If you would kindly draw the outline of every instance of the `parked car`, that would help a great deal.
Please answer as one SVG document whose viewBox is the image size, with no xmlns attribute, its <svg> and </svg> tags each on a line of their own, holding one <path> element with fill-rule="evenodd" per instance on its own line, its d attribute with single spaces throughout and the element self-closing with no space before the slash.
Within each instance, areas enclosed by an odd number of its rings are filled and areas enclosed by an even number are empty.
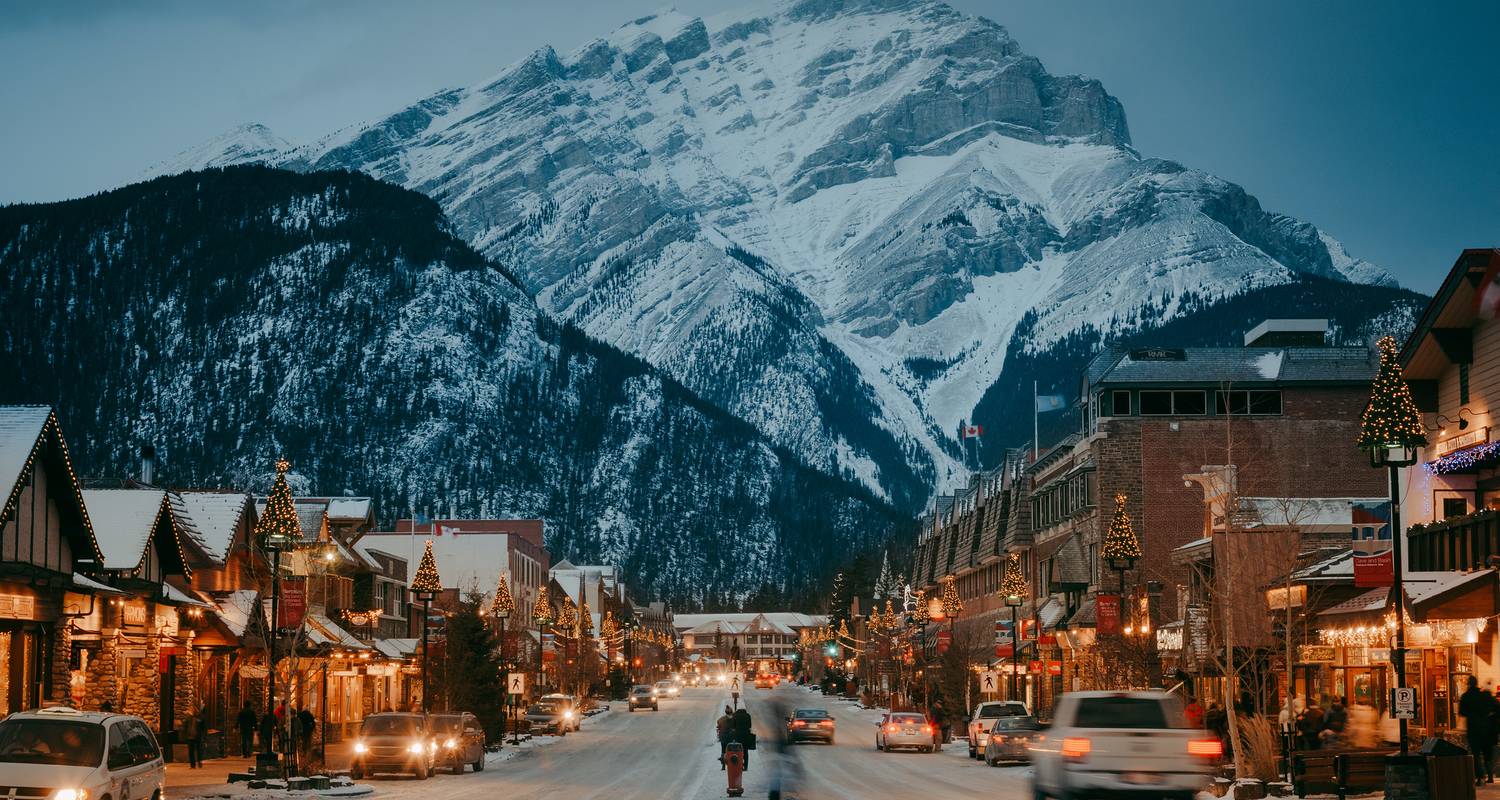
<svg viewBox="0 0 1500 800">
<path fill-rule="evenodd" d="M 792 743 L 807 741 L 823 741 L 830 745 L 834 744 L 836 729 L 836 720 L 823 708 L 803 708 L 795 710 L 787 719 L 787 742 Z"/>
<path fill-rule="evenodd" d="M 163 795 L 166 774 L 161 750 L 149 727 L 139 717 L 101 712 L 85 712 L 65 707 L 53 707 L 16 713 L 0 721 L 0 782 L 12 787 L 10 798 L 47 798 L 51 800 L 95 800 L 106 797 L 154 798 Z M 13 787 L 46 787 L 34 789 Z"/>
<path fill-rule="evenodd" d="M 356 781 L 368 774 L 383 773 L 411 773 L 421 781 L 433 774 L 437 748 L 425 716 L 417 713 L 383 712 L 370 715 L 363 720 L 359 734 L 354 743 L 350 774 Z"/>
<path fill-rule="evenodd" d="M 647 685 L 637 685 L 631 688 L 628 698 L 628 708 L 631 713 L 638 708 L 649 708 L 654 712 L 659 710 L 657 691 L 654 687 Z"/>
<path fill-rule="evenodd" d="M 563 703 L 543 697 L 529 707 L 525 715 L 528 730 L 534 734 L 543 733 L 564 736 L 572 729 L 571 719 L 567 715 L 573 713 Z"/>
<path fill-rule="evenodd" d="M 988 701 L 977 704 L 967 725 L 968 753 L 970 758 L 978 759 L 982 757 L 990 728 L 995 720 L 1002 717 L 1019 716 L 1028 716 L 1030 712 L 1023 703 L 1015 701 Z"/>
<path fill-rule="evenodd" d="M 559 693 L 553 693 L 541 696 L 541 701 L 549 701 L 561 705 L 564 718 L 568 725 L 569 730 L 576 731 L 581 730 L 582 712 L 582 705 L 575 696 Z"/>
<path fill-rule="evenodd" d="M 672 680 L 659 680 L 654 685 L 658 693 L 658 698 L 668 698 L 680 696 L 680 689 Z"/>
<path fill-rule="evenodd" d="M 1030 751 L 1033 764 L 1033 792 L 1037 798 L 1105 794 L 1115 797 L 1191 798 L 1208 784 L 1213 769 L 1223 754 L 1220 740 L 1187 725 L 1177 697 L 1161 691 L 1134 691 L 1130 692 L 1083 692 L 1067 694 L 1060 699 L 1052 724 L 1043 740 L 1033 743 Z"/>
<path fill-rule="evenodd" d="M 982 754 L 984 761 L 992 768 L 1004 763 L 1024 763 L 1029 761 L 1029 747 L 1043 736 L 1043 727 L 1034 716 L 1008 716 L 996 719 L 987 733 L 985 749 Z"/>
<path fill-rule="evenodd" d="M 462 774 L 465 765 L 472 765 L 475 772 L 483 771 L 486 740 L 484 732 L 475 714 L 465 712 L 458 714 L 438 714 L 429 716 L 429 726 L 438 746 L 436 762 L 447 766 L 455 774 Z"/>
<path fill-rule="evenodd" d="M 935 752 L 935 729 L 922 714 L 913 712 L 894 712 L 882 715 L 881 721 L 877 722 L 876 743 L 877 750 L 888 752 L 898 748 L 911 748 L 927 753 Z"/>
</svg>

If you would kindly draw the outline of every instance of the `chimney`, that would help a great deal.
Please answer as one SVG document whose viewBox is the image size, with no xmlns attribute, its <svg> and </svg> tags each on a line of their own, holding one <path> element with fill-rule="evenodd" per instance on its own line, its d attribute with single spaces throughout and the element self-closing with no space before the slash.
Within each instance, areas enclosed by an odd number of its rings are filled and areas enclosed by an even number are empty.
<svg viewBox="0 0 1500 800">
<path fill-rule="evenodd" d="M 140 483 L 147 485 L 153 485 L 156 452 L 153 445 L 142 445 L 140 452 L 141 462 Z"/>
<path fill-rule="evenodd" d="M 1326 345 L 1329 324 L 1327 319 L 1266 319 L 1244 334 L 1244 347 L 1318 347 Z"/>
</svg>

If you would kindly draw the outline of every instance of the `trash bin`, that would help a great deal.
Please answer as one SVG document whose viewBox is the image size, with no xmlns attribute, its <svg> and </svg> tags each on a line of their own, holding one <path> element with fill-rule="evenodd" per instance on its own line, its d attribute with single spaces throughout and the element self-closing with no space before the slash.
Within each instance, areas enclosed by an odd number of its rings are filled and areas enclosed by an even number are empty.
<svg viewBox="0 0 1500 800">
<path fill-rule="evenodd" d="M 1467 750 L 1449 741 L 1435 737 L 1426 739 L 1417 752 L 1427 759 L 1428 785 L 1429 797 L 1456 800 L 1473 800 L 1476 795 L 1473 756 Z"/>
</svg>

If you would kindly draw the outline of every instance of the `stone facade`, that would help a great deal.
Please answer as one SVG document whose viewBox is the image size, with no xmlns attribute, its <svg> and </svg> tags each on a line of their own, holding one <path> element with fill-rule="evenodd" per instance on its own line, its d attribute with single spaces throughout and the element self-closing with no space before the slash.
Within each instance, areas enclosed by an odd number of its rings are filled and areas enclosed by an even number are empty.
<svg viewBox="0 0 1500 800">
<path fill-rule="evenodd" d="M 70 624 L 65 623 L 56 626 L 51 654 L 50 673 L 50 683 L 47 700 L 52 704 L 72 705 L 71 688 L 71 661 L 73 653 L 72 638 L 72 628 Z"/>
<path fill-rule="evenodd" d="M 132 669 L 127 679 L 126 694 L 122 711 L 142 718 L 152 730 L 160 731 L 160 639 L 156 636 L 149 636 L 146 641 L 145 656 Z"/>
<path fill-rule="evenodd" d="M 193 648 L 193 633 L 187 632 L 181 653 L 177 657 L 175 663 L 173 707 L 174 719 L 184 720 L 189 713 L 197 711 L 199 702 L 197 695 L 198 665 L 199 653 Z"/>
<path fill-rule="evenodd" d="M 119 691 L 118 668 L 118 633 L 111 631 L 101 635 L 100 647 L 89 664 L 87 672 L 84 707 L 89 710 L 99 710 L 106 701 L 117 707 Z"/>
</svg>

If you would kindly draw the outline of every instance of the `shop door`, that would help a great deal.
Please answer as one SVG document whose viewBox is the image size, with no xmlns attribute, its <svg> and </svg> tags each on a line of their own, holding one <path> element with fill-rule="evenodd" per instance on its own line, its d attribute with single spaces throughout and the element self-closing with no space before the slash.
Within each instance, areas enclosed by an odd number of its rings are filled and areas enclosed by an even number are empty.
<svg viewBox="0 0 1500 800">
<path fill-rule="evenodd" d="M 177 660 L 178 656 L 174 655 L 161 655 L 160 660 L 160 682 L 159 707 L 160 731 L 164 733 L 175 730 L 174 700 L 176 688 L 175 684 Z"/>
</svg>

